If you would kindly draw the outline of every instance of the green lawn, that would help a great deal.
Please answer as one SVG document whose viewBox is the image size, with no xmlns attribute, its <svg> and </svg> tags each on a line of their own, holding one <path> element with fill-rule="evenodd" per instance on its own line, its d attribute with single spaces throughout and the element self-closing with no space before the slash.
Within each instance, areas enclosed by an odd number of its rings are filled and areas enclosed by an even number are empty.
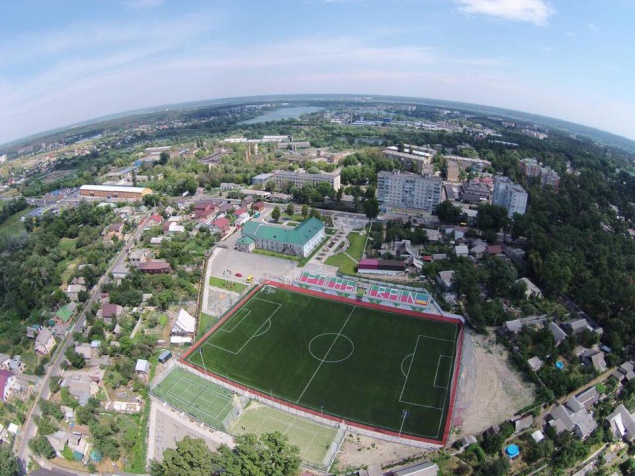
<svg viewBox="0 0 635 476">
<path fill-rule="evenodd" d="M 19 212 L 7 219 L 4 223 L 0 224 L 0 237 L 7 237 L 17 235 L 24 231 L 25 231 L 24 225 L 20 220 L 21 217 L 24 216 L 34 209 L 34 207 L 27 207 L 27 208 Z"/>
<path fill-rule="evenodd" d="M 188 356 L 189 362 L 272 396 L 340 418 L 398 432 L 403 423 L 403 433 L 441 441 L 447 414 L 459 325 L 406 316 L 359 306 L 266 286 L 241 307 L 197 349 Z M 403 422 L 403 410 L 408 412 Z"/>
<path fill-rule="evenodd" d="M 347 238 L 350 244 L 346 251 L 328 257 L 325 263 L 326 265 L 337 266 L 340 272 L 347 275 L 355 275 L 357 264 L 354 260 L 359 261 L 363 254 L 366 241 L 366 235 L 363 236 L 355 232 L 352 232 L 348 234 Z"/>
<path fill-rule="evenodd" d="M 59 246 L 61 250 L 66 251 L 70 251 L 74 249 L 76 245 L 76 239 L 64 238 L 60 241 Z"/>
<path fill-rule="evenodd" d="M 335 428 L 317 423 L 264 405 L 253 403 L 244 410 L 232 426 L 231 433 L 239 435 L 249 433 L 262 434 L 278 431 L 287 436 L 289 443 L 299 447 L 302 460 L 317 466 L 321 466 L 328 450 L 337 433 Z"/>
<path fill-rule="evenodd" d="M 179 368 L 174 368 L 153 391 L 155 395 L 203 422 L 217 429 L 224 430 L 222 423 L 232 408 L 232 393 L 228 390 L 218 386 L 198 376 Z"/>
<path fill-rule="evenodd" d="M 238 293 L 242 293 L 248 286 L 244 284 L 229 280 L 225 280 L 225 279 L 212 276 L 209 280 L 209 285 L 212 286 L 223 289 L 226 289 Z"/>
</svg>

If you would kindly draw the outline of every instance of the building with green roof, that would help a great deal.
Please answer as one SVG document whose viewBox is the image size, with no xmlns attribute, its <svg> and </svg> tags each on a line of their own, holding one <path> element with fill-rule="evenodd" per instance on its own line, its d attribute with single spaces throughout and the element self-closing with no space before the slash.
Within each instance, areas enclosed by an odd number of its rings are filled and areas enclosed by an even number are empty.
<svg viewBox="0 0 635 476">
<path fill-rule="evenodd" d="M 326 235 L 323 222 L 314 217 L 302 222 L 292 229 L 283 226 L 271 225 L 255 221 L 249 221 L 243 225 L 241 238 L 236 243 L 237 250 L 251 252 L 255 248 L 301 257 L 308 257 L 322 241 Z"/>
<path fill-rule="evenodd" d="M 70 320 L 77 306 L 75 302 L 70 302 L 64 306 L 59 309 L 55 314 L 53 319 L 55 323 L 60 325 L 67 324 Z"/>
</svg>

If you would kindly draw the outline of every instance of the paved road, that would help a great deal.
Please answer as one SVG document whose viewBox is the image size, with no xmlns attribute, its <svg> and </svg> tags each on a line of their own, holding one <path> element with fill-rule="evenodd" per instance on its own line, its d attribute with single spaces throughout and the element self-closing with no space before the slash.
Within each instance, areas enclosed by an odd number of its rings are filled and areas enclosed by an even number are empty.
<svg viewBox="0 0 635 476">
<path fill-rule="evenodd" d="M 141 234 L 149 218 L 145 218 L 140 224 L 136 231 L 128 240 L 110 267 L 100 279 L 91 292 L 89 300 L 85 304 L 82 312 L 79 317 L 71 327 L 65 338 L 58 347 L 54 356 L 48 366 L 46 374 L 42 378 L 40 382 L 41 387 L 34 404 L 27 415 L 26 421 L 23 427 L 20 440 L 16 444 L 14 448 L 24 472 L 26 473 L 27 462 L 29 451 L 27 444 L 30 439 L 35 436 L 37 427 L 34 422 L 34 417 L 39 415 L 40 411 L 38 403 L 40 399 L 48 400 L 50 396 L 49 380 L 52 376 L 59 375 L 60 365 L 63 361 L 65 352 L 74 342 L 73 333 L 82 330 L 86 319 L 86 311 L 90 309 L 98 300 L 101 287 L 106 281 L 108 274 L 116 267 L 122 264 L 128 253 L 134 245 Z M 153 209 L 150 214 L 154 213 Z"/>
</svg>

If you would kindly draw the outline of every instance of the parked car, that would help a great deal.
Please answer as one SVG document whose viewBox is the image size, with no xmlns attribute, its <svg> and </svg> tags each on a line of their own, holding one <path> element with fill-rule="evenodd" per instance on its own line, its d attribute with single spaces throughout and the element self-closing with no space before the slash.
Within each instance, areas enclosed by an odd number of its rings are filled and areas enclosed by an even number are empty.
<svg viewBox="0 0 635 476">
<path fill-rule="evenodd" d="M 240 273 L 236 273 L 235 276 L 237 277 L 241 277 L 244 276 Z"/>
</svg>

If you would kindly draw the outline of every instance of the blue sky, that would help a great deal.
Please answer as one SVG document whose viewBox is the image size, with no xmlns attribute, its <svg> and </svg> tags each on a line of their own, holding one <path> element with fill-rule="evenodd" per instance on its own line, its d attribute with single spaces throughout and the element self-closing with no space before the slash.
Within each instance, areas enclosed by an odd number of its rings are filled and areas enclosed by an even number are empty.
<svg viewBox="0 0 635 476">
<path fill-rule="evenodd" d="M 0 144 L 33 133 L 117 112 L 183 101 L 266 94 L 319 93 L 385 94 L 455 100 L 509 108 L 556 117 L 606 130 L 635 140 L 635 0 L 222 0 L 74 0 L 1 0 L 0 11 Z"/>
</svg>

